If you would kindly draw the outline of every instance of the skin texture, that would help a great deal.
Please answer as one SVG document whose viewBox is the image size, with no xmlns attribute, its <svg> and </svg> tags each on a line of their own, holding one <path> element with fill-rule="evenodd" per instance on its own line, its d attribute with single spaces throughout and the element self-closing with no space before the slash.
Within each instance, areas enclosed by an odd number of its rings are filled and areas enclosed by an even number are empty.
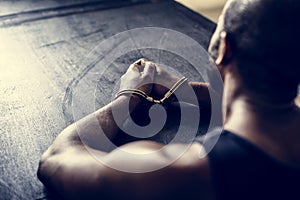
<svg viewBox="0 0 300 200">
<path fill-rule="evenodd" d="M 107 164 L 115 163 L 146 170 L 149 165 L 162 165 L 168 162 L 173 158 L 171 152 L 186 146 L 182 144 L 173 144 L 151 156 L 135 158 L 123 155 L 120 150 L 136 153 L 151 153 L 162 148 L 162 145 L 154 142 L 146 141 L 133 142 L 125 145 L 116 150 L 111 151 L 103 149 L 101 145 L 96 145 L 87 138 L 93 138 L 97 129 L 93 117 L 97 119 L 96 124 L 100 125 L 106 136 L 111 139 L 117 136 L 119 129 L 114 120 L 112 109 L 120 110 L 119 120 L 125 121 L 129 114 L 121 111 L 128 109 L 128 103 L 131 112 L 139 108 L 141 100 L 136 96 L 129 97 L 124 95 L 102 108 L 65 129 L 56 139 L 41 158 L 38 171 L 38 177 L 45 185 L 67 199 L 178 199 L 182 194 L 185 198 L 197 196 L 197 199 L 215 199 L 207 157 L 200 158 L 199 154 L 205 153 L 201 144 L 195 143 L 188 147 L 184 154 L 174 162 L 166 167 L 152 172 L 138 173 L 129 173 L 115 170 L 98 161 L 95 157 L 103 161 Z M 243 79 L 238 72 L 238 67 L 233 54 L 226 34 L 222 29 L 224 18 L 223 14 L 219 20 L 218 27 L 212 39 L 209 50 L 217 65 L 224 81 L 223 102 L 223 119 L 225 128 L 248 140 L 278 160 L 300 167 L 300 129 L 299 125 L 300 117 L 299 107 L 295 104 L 298 100 L 283 104 L 274 104 L 268 96 L 263 97 L 250 89 L 244 87 Z M 174 76 L 152 62 L 145 60 L 139 60 L 129 67 L 128 71 L 122 76 L 120 90 L 137 88 L 148 94 L 154 94 L 160 97 L 166 92 L 166 88 L 156 85 L 163 82 L 165 86 L 171 87 L 179 78 Z M 208 85 L 204 83 L 185 83 L 179 91 L 185 93 L 185 87 L 192 87 L 197 94 L 199 105 L 205 107 L 209 106 Z M 82 127 L 87 140 L 83 142 L 78 133 L 78 127 Z"/>
</svg>

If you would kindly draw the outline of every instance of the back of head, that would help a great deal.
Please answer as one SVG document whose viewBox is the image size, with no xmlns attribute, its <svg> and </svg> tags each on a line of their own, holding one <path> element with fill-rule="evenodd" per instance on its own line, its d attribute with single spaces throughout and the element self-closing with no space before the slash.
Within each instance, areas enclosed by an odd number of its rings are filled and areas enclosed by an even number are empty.
<svg viewBox="0 0 300 200">
<path fill-rule="evenodd" d="M 227 32 L 229 41 L 232 48 L 233 54 L 238 64 L 238 68 L 242 78 L 248 88 L 267 95 L 276 101 L 281 102 L 288 102 L 294 99 L 297 94 L 298 86 L 300 82 L 300 64 L 298 61 L 300 46 L 300 0 L 229 0 L 224 15 L 224 31 Z"/>
</svg>

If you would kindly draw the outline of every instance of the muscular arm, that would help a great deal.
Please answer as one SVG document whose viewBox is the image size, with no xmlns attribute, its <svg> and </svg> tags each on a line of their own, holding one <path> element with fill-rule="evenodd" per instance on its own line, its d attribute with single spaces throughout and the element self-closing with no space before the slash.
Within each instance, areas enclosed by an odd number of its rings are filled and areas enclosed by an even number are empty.
<svg viewBox="0 0 300 200">
<path fill-rule="evenodd" d="M 119 199 L 123 198 L 127 199 L 168 199 L 184 194 L 185 197 L 196 195 L 207 199 L 206 195 L 211 194 L 208 163 L 206 158 L 200 159 L 199 154 L 204 153 L 202 147 L 198 144 L 193 144 L 189 147 L 181 144 L 174 144 L 164 148 L 159 143 L 142 141 L 128 144 L 110 152 L 106 152 L 86 146 L 82 143 L 74 124 L 63 131 L 45 153 L 41 159 L 38 172 L 38 176 L 43 183 L 66 198 L 71 199 L 81 199 L 85 198 L 92 199 Z M 107 136 L 111 138 L 111 133 L 118 129 L 115 124 L 110 111 L 115 108 L 122 109 L 123 104 L 130 99 L 124 96 L 94 113 L 105 129 L 110 131 L 106 132 Z M 86 134 L 91 134 L 90 137 L 93 137 L 93 125 L 89 128 L 89 124 L 94 124 L 91 121 L 91 116 L 88 116 L 77 123 L 84 123 L 87 130 Z M 125 169 L 136 169 L 142 173 L 130 173 L 116 170 L 108 166 L 118 166 Z M 182 151 L 183 154 L 175 160 L 174 153 Z M 146 172 L 151 168 L 158 168 L 158 170 L 151 172 Z M 108 121 L 112 125 L 106 125 Z M 162 166 L 166 167 L 159 169 Z"/>
<path fill-rule="evenodd" d="M 166 146 L 153 142 L 145 141 L 130 143 L 113 150 L 108 142 L 115 136 L 119 129 L 115 116 L 112 111 L 117 111 L 119 126 L 127 118 L 130 112 L 134 110 L 139 104 L 140 100 L 138 97 L 120 96 L 120 97 L 104 107 L 66 128 L 55 140 L 41 158 L 38 170 L 38 177 L 46 186 L 52 189 L 68 199 L 140 199 L 176 199 L 182 195 L 187 198 L 196 196 L 203 199 L 210 199 L 213 193 L 211 188 L 209 172 L 208 162 L 206 157 L 200 158 L 201 154 L 205 153 L 201 145 L 197 143 L 191 145 L 177 144 L 171 144 Z M 137 88 L 142 89 L 145 93 L 152 89 L 148 87 L 134 87 L 145 84 L 153 71 L 150 66 L 146 65 L 143 72 L 138 71 L 135 66 L 131 66 L 125 75 L 121 80 L 121 89 L 132 88 Z M 130 103 L 129 112 L 126 111 Z M 137 85 L 132 83 L 140 83 Z"/>
<path fill-rule="evenodd" d="M 198 104 L 200 107 L 201 108 L 210 108 L 211 104 L 211 97 L 212 95 L 216 96 L 221 94 L 217 94 L 216 92 L 209 88 L 209 84 L 204 82 L 188 82 L 180 88 L 179 87 L 179 92 L 181 92 L 183 93 L 185 97 L 184 102 L 185 100 L 188 104 L 189 103 L 193 102 L 192 95 L 187 93 L 188 90 L 185 88 L 190 87 L 193 89 L 198 102 Z"/>
</svg>

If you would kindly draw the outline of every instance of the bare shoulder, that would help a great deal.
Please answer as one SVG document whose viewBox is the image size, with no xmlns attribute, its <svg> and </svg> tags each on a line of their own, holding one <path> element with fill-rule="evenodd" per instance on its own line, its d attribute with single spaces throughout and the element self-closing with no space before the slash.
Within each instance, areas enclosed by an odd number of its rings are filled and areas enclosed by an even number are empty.
<svg viewBox="0 0 300 200">
<path fill-rule="evenodd" d="M 189 145 L 183 144 L 175 144 L 164 146 L 157 143 L 145 141 L 128 144 L 108 154 L 104 162 L 108 165 L 114 164 L 115 168 L 120 167 L 119 170 L 108 168 L 105 174 L 107 180 L 111 180 L 110 186 L 112 193 L 117 190 L 122 197 L 126 196 L 131 199 L 174 199 L 192 198 L 197 197 L 201 199 L 213 199 L 213 192 L 210 175 L 209 164 L 204 148 L 198 143 L 194 143 Z M 120 196 L 114 196 L 116 199 Z"/>
<path fill-rule="evenodd" d="M 68 185 L 68 187 L 58 189 L 60 193 L 73 198 L 87 196 L 92 197 L 89 199 L 104 197 L 107 199 L 123 198 L 136 199 L 169 199 L 188 198 L 197 196 L 200 199 L 214 199 L 209 169 L 209 165 L 207 157 L 203 156 L 205 152 L 204 148 L 198 143 L 194 143 L 190 145 L 180 144 L 175 144 L 164 146 L 155 142 L 143 141 L 127 144 L 105 155 L 101 154 L 94 150 L 91 151 L 81 148 L 66 151 L 64 155 L 57 156 L 56 162 L 55 157 L 49 158 L 51 166 L 44 165 L 45 169 L 49 168 L 54 170 L 48 176 L 46 172 L 41 172 L 45 181 L 50 175 L 52 181 L 49 185 Z M 55 162 L 59 163 L 59 167 L 55 166 Z"/>
</svg>

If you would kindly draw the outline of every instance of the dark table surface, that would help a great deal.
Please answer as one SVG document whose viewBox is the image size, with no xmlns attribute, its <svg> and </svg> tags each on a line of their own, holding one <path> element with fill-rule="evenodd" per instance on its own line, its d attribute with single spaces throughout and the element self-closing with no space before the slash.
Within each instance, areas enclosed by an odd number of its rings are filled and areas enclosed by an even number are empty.
<svg viewBox="0 0 300 200">
<path fill-rule="evenodd" d="M 160 63 L 166 63 L 177 71 L 193 80 L 199 80 L 198 71 L 186 59 L 182 59 L 180 54 L 184 51 L 189 55 L 194 55 L 193 49 L 184 44 L 187 36 L 196 41 L 204 50 L 198 54 L 200 62 L 206 63 L 205 52 L 212 32 L 215 26 L 212 22 L 173 1 L 152 1 L 148 0 L 134 1 L 115 0 L 89 1 L 82 0 L 54 1 L 9 1 L 0 1 L 0 109 L 0 199 L 48 199 L 48 195 L 36 176 L 39 158 L 61 130 L 74 121 L 110 101 L 114 90 L 120 77 L 131 62 L 141 57 L 145 57 Z M 126 52 L 119 51 L 114 52 L 117 48 L 125 49 L 119 45 L 128 44 L 128 40 L 132 40 L 136 37 L 141 37 L 141 33 L 144 37 L 141 41 L 134 43 L 137 49 L 130 49 Z M 161 48 L 154 45 L 142 45 L 143 40 L 155 42 L 158 34 L 162 34 L 159 43 Z M 114 35 L 132 29 L 136 30 L 116 37 L 112 39 Z M 167 48 L 162 40 L 173 45 Z M 105 59 L 102 55 L 113 55 Z M 145 27 L 160 27 L 158 28 L 143 28 Z M 171 52 L 167 49 L 176 49 Z"/>
</svg>

